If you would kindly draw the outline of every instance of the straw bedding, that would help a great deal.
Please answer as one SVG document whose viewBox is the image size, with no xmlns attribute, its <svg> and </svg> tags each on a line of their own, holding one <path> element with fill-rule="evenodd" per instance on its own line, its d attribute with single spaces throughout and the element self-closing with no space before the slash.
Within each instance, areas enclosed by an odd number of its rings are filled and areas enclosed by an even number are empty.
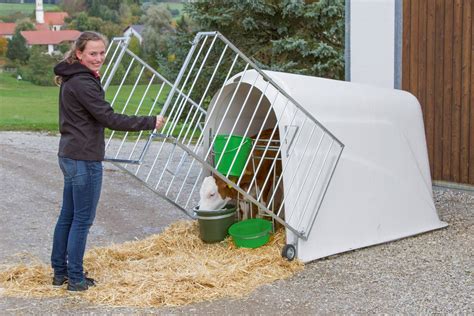
<svg viewBox="0 0 474 316">
<path fill-rule="evenodd" d="M 284 279 L 303 269 L 303 264 L 297 260 L 289 262 L 280 255 L 285 238 L 283 230 L 277 231 L 265 246 L 255 249 L 236 248 L 229 238 L 218 244 L 205 244 L 198 238 L 198 226 L 196 222 L 182 221 L 171 225 L 161 234 L 151 236 L 145 239 L 107 247 L 91 249 L 86 255 L 84 265 L 90 276 L 96 279 L 98 285 L 80 294 L 82 298 L 94 303 L 115 306 L 154 307 L 161 306 L 176 306 L 228 297 L 233 298 L 245 296 L 260 286 L 278 279 Z M 52 270 L 49 265 L 36 261 L 20 264 L 0 270 L 0 294 L 7 296 L 40 297 L 69 296 L 66 286 L 58 289 L 51 285 Z"/>
</svg>

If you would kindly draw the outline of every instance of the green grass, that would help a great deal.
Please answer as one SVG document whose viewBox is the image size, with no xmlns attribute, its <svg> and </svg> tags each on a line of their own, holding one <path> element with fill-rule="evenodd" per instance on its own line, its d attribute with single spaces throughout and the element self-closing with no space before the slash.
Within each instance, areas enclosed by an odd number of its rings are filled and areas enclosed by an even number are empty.
<svg viewBox="0 0 474 316">
<path fill-rule="evenodd" d="M 22 4 L 6 3 L 0 3 L 0 16 L 6 16 L 19 12 L 23 14 L 28 15 L 32 14 L 35 9 L 35 3 Z M 50 4 L 44 4 L 43 6 L 43 10 L 46 11 L 58 11 L 60 10 L 59 6 Z"/>
<path fill-rule="evenodd" d="M 58 99 L 59 87 L 45 87 L 37 86 L 25 81 L 18 81 L 8 73 L 0 73 L 0 130 L 7 131 L 44 131 L 54 133 L 58 133 Z M 132 97 L 128 102 L 125 114 L 131 115 L 135 114 L 137 108 L 146 89 L 146 85 L 138 85 Z M 137 115 L 148 115 L 148 114 L 160 87 L 159 85 L 153 85 L 148 92 Z M 129 85 L 124 85 L 121 90 L 114 103 L 114 109 L 116 113 L 120 113 L 127 102 L 128 97 L 132 90 L 133 86 Z M 163 89 L 160 97 L 155 106 L 153 114 L 157 114 L 164 103 L 169 90 L 169 86 Z M 107 100 L 112 101 L 118 88 L 117 86 L 111 86 L 107 92 Z M 182 126 L 178 125 L 174 132 L 176 136 L 179 131 Z M 117 133 L 116 136 L 118 137 L 124 133 Z"/>
<path fill-rule="evenodd" d="M 114 108 L 117 113 L 121 113 L 123 107 L 127 104 L 124 114 L 135 114 L 138 105 L 143 102 L 137 115 L 148 115 L 148 114 L 161 85 L 153 85 L 149 90 L 145 98 L 142 102 L 141 99 L 145 92 L 147 85 L 137 85 L 131 99 L 126 103 L 133 87 L 132 85 L 123 85 L 119 94 L 114 102 Z M 153 113 L 157 113 L 157 109 L 160 109 L 166 100 L 169 90 L 169 86 L 166 86 L 163 90 L 157 103 L 155 106 Z M 118 86 L 110 86 L 107 92 L 107 98 L 111 103 L 115 97 Z"/>
<path fill-rule="evenodd" d="M 0 73 L 0 130 L 26 130 L 56 132 L 58 131 L 58 99 L 59 87 L 45 87 L 37 86 L 25 81 L 18 81 L 8 73 Z M 146 89 L 146 85 L 138 85 L 132 97 L 128 102 L 125 114 L 135 114 L 137 108 Z M 149 111 L 160 86 L 156 85 L 150 89 L 139 110 L 138 115 L 148 115 Z M 132 89 L 131 85 L 124 85 L 114 103 L 114 108 L 117 113 L 121 113 L 124 106 Z M 164 103 L 167 92 L 165 88 L 162 93 L 153 112 L 157 113 L 160 107 Z M 107 94 L 107 98 L 110 102 L 114 97 L 117 90 L 117 86 L 111 86 Z"/>
<path fill-rule="evenodd" d="M 58 130 L 58 93 L 59 89 L 56 87 L 43 87 L 37 86 L 25 81 L 18 81 L 7 73 L 0 73 L 0 130 L 20 130 L 49 131 L 54 132 Z"/>
</svg>

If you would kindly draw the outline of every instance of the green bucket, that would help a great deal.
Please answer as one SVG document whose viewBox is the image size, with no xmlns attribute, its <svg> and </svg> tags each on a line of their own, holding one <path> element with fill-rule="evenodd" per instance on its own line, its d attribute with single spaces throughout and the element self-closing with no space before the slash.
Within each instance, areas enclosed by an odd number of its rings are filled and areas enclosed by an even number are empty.
<svg viewBox="0 0 474 316">
<path fill-rule="evenodd" d="M 241 221 L 232 225 L 229 229 L 229 233 L 232 237 L 234 242 L 237 247 L 250 248 L 257 248 L 266 244 L 269 240 L 270 235 L 272 231 L 272 223 L 267 220 L 257 218 L 255 219 L 249 219 Z"/>
<path fill-rule="evenodd" d="M 235 222 L 236 218 L 236 207 L 233 205 L 227 205 L 223 208 L 218 210 L 199 210 L 198 207 L 194 208 L 195 217 L 198 219 L 199 229 L 199 233 L 201 240 L 207 243 L 212 243 L 219 242 L 225 239 L 228 234 L 228 230 L 231 225 Z"/>
<path fill-rule="evenodd" d="M 241 175 L 252 147 L 252 139 L 248 137 L 244 137 L 236 135 L 217 135 L 214 143 L 215 163 L 217 163 L 222 155 L 222 159 L 218 165 L 217 170 L 224 175 L 239 176 Z M 236 154 L 237 156 L 231 170 L 229 170 Z M 224 152 L 224 146 L 228 140 L 228 144 Z"/>
</svg>

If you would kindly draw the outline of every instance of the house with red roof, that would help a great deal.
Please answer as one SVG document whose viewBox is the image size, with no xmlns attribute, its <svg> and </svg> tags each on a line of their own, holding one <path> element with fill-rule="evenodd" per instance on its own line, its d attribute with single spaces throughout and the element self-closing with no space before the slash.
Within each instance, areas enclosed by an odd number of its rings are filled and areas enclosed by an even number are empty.
<svg viewBox="0 0 474 316">
<path fill-rule="evenodd" d="M 14 33 L 16 25 L 15 23 L 0 23 L 0 37 L 4 37 L 8 39 L 11 39 Z"/>
<path fill-rule="evenodd" d="M 46 46 L 49 54 L 53 54 L 53 52 L 57 51 L 60 44 L 74 42 L 79 36 L 81 32 L 74 30 L 61 30 L 65 24 L 65 20 L 69 15 L 65 12 L 44 12 L 42 1 L 36 1 L 36 16 L 35 31 L 22 31 L 21 34 L 25 39 L 29 47 L 36 45 L 41 45 Z M 15 32 L 16 24 L 14 23 L 0 23 L 0 36 L 10 39 L 12 38 Z"/>
<path fill-rule="evenodd" d="M 0 22 L 0 37 L 5 37 L 3 38 L 11 39 L 15 33 L 16 23 L 6 23 Z M 35 25 L 35 29 L 38 30 L 48 30 L 50 29 L 48 25 L 44 23 L 40 24 L 36 23 Z"/>
<path fill-rule="evenodd" d="M 35 22 L 35 29 L 38 31 L 50 30 L 54 31 L 58 31 L 62 29 L 65 24 L 65 19 L 69 15 L 65 12 L 44 12 L 44 19 L 42 23 Z M 4 37 L 8 39 L 12 38 L 15 32 L 16 23 L 6 23 L 0 22 L 0 37 Z"/>
<path fill-rule="evenodd" d="M 65 19 L 69 16 L 67 12 L 43 12 L 43 5 L 42 1 L 36 1 L 36 19 L 35 28 L 37 31 L 44 30 L 48 30 L 59 31 L 64 27 L 65 23 Z M 9 39 L 13 37 L 16 25 L 13 23 L 0 23 L 0 36 Z"/>
<path fill-rule="evenodd" d="M 44 24 L 46 24 L 49 28 L 50 29 L 54 31 L 59 31 L 63 27 L 65 23 L 65 19 L 69 16 L 67 12 L 45 12 L 44 15 Z"/>
<path fill-rule="evenodd" d="M 62 30 L 58 31 L 46 30 L 41 31 L 22 31 L 21 34 L 25 39 L 27 43 L 30 47 L 34 45 L 40 45 L 47 46 L 49 54 L 53 54 L 53 52 L 57 51 L 60 44 L 73 42 L 80 36 L 81 32 L 74 30 Z"/>
</svg>

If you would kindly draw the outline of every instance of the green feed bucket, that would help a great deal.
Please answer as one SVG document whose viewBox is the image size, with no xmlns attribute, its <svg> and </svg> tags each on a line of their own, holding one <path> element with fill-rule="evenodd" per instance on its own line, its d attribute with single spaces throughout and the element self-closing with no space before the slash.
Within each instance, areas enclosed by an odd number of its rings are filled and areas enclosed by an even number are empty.
<svg viewBox="0 0 474 316">
<path fill-rule="evenodd" d="M 257 248 L 266 244 L 269 240 L 270 235 L 272 231 L 272 224 L 270 221 L 262 219 L 249 219 L 233 224 L 229 229 L 229 233 L 232 237 L 234 242 L 237 247 L 250 248 Z"/>
<path fill-rule="evenodd" d="M 232 205 L 227 205 L 223 208 L 218 210 L 199 210 L 198 207 L 194 208 L 195 217 L 198 219 L 199 229 L 199 233 L 201 240 L 207 243 L 212 243 L 219 242 L 225 239 L 228 234 L 228 230 L 231 225 L 235 222 L 236 218 L 236 207 Z"/>
<path fill-rule="evenodd" d="M 244 168 L 252 147 L 252 139 L 248 137 L 245 138 L 237 135 L 217 135 L 214 143 L 215 163 L 217 164 L 221 158 L 221 160 L 217 168 L 219 172 L 225 175 L 240 176 Z M 224 152 L 224 146 L 228 140 L 228 144 Z M 230 171 L 229 170 L 234 159 L 236 157 L 233 165 Z"/>
</svg>

